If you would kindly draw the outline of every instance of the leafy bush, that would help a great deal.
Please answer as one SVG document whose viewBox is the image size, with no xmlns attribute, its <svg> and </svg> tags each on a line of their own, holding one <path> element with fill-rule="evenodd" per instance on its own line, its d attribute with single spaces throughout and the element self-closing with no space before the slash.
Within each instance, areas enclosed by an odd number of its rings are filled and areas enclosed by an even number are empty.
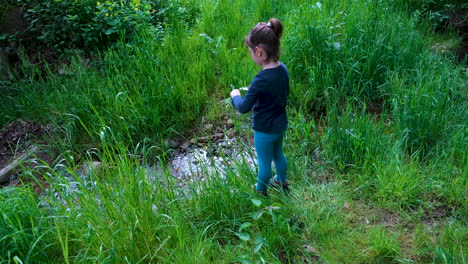
<svg viewBox="0 0 468 264">
<path fill-rule="evenodd" d="M 128 38 L 142 25 L 153 25 L 161 29 L 160 24 L 172 22 L 167 17 L 177 18 L 181 21 L 193 21 L 197 10 L 193 7 L 183 8 L 181 2 L 177 1 L 124 0 L 108 0 L 103 2 L 91 0 L 76 1 L 72 0 L 9 0 L 26 9 L 25 15 L 31 22 L 30 28 L 42 43 L 60 49 L 88 49 L 103 48 L 116 41 L 120 38 L 121 33 L 125 33 Z"/>
<path fill-rule="evenodd" d="M 468 9 L 468 3 L 463 0 L 400 0 L 394 1 L 398 5 L 403 7 L 411 11 L 415 12 L 416 16 L 422 19 L 426 18 L 430 20 L 432 27 L 437 30 L 442 30 L 446 28 L 450 23 L 451 16 L 463 9 L 465 13 Z"/>
</svg>

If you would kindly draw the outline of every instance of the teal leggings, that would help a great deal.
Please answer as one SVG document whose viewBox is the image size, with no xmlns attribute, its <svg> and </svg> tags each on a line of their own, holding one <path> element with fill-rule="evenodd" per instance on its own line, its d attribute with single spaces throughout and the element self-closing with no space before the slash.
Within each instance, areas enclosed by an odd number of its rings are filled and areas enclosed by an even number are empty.
<svg viewBox="0 0 468 264">
<path fill-rule="evenodd" d="M 283 140 L 284 132 L 278 133 L 273 134 L 254 131 L 254 143 L 257 154 L 258 162 L 258 179 L 256 187 L 257 191 L 262 192 L 266 192 L 272 173 L 271 164 L 273 160 L 275 165 L 277 176 L 276 180 L 283 184 L 287 182 L 286 176 L 287 166 L 287 162 L 283 153 Z"/>
</svg>

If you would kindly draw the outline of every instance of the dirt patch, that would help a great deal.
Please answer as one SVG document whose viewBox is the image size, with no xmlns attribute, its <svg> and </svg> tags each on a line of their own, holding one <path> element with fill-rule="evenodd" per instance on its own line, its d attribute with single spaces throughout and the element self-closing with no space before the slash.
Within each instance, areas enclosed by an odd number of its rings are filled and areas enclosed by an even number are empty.
<svg viewBox="0 0 468 264">
<path fill-rule="evenodd" d="M 377 116 L 377 119 L 380 120 L 381 115 L 383 111 L 383 102 L 371 102 L 365 109 L 365 110 L 367 114 L 371 114 Z"/>
<path fill-rule="evenodd" d="M 425 212 L 425 213 L 421 218 L 422 222 L 427 226 L 439 225 L 440 224 L 447 220 L 448 218 L 453 216 L 454 208 L 451 207 L 447 202 L 434 199 L 434 200 L 431 201 L 430 205 Z"/>
<path fill-rule="evenodd" d="M 391 231 L 395 232 L 407 224 L 405 220 L 401 218 L 400 212 L 391 210 L 373 206 L 368 204 L 364 201 L 360 200 L 351 200 L 344 202 L 342 210 L 346 213 L 346 218 L 353 228 L 357 228 L 363 226 L 367 229 L 376 226 L 382 226 Z"/>
<path fill-rule="evenodd" d="M 444 54 L 447 50 L 452 50 L 456 58 L 457 62 L 468 68 L 468 8 L 462 2 L 464 1 L 446 1 L 448 4 L 443 4 L 444 1 L 427 1 L 426 6 L 422 9 L 426 16 L 431 17 L 432 26 L 435 32 L 444 34 L 447 30 L 452 31 L 452 30 L 459 36 L 459 44 L 455 47 L 448 47 L 440 43 L 436 43 L 432 48 Z"/>
<path fill-rule="evenodd" d="M 449 23 L 456 31 L 461 38 L 461 43 L 457 50 L 457 55 L 459 63 L 465 63 L 465 67 L 468 66 L 468 9 L 464 8 L 466 9 L 461 9 L 451 14 Z"/>
<path fill-rule="evenodd" d="M 62 64 L 68 65 L 71 63 L 70 56 L 62 56 L 60 52 L 50 45 L 45 45 L 38 38 L 39 31 L 31 29 L 32 22 L 25 15 L 26 11 L 22 8 L 8 3 L 4 0 L 0 0 L 0 36 L 4 37 L 0 40 L 0 81 L 7 81 L 17 78 L 21 79 L 32 77 L 37 78 L 46 76 L 47 67 L 60 74 L 64 74 Z M 87 54 L 83 56 L 87 66 L 90 61 L 91 55 Z M 23 63 L 26 58 L 28 63 Z"/>
<path fill-rule="evenodd" d="M 20 59 L 18 52 L 19 45 L 17 40 L 22 40 L 25 44 L 31 42 L 31 35 L 28 29 L 28 23 L 24 16 L 24 11 L 20 8 L 9 5 L 0 0 L 0 17 L 0 35 L 8 35 L 13 37 L 12 39 L 0 40 L 0 80 L 4 81 L 8 79 L 10 73 L 12 73 L 13 69 L 19 67 Z"/>
<path fill-rule="evenodd" d="M 1 0 L 0 2 L 4 6 L 0 8 L 0 34 L 17 34 L 21 37 L 25 37 L 25 33 L 27 32 L 28 28 L 28 23 L 22 14 L 24 13 L 22 9 L 17 7 L 14 7 L 5 3 Z"/>
<path fill-rule="evenodd" d="M 0 170 L 2 170 L 18 158 L 22 156 L 33 146 L 43 146 L 48 128 L 32 122 L 24 120 L 16 120 L 16 121 L 9 123 L 0 130 Z M 50 160 L 49 156 L 43 151 L 38 151 L 35 156 L 42 160 Z M 5 182 L 0 182 L 0 184 L 9 184 L 11 180 L 16 179 L 16 175 L 18 171 L 14 171 L 9 179 L 3 181 Z M 39 147 L 40 150 L 45 148 Z"/>
</svg>

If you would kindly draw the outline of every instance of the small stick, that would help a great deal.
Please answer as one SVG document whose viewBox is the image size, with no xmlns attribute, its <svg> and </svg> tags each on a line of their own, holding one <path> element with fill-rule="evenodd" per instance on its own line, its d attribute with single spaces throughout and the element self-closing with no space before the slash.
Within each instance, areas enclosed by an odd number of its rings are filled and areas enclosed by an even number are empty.
<svg viewBox="0 0 468 264">
<path fill-rule="evenodd" d="M 34 147 L 31 147 L 22 155 L 18 158 L 14 160 L 9 164 L 7 166 L 0 170 L 0 183 L 8 182 L 9 180 L 8 178 L 12 172 L 18 165 L 18 164 L 24 160 L 32 154 L 36 153 L 38 150 L 37 146 L 32 146 Z"/>
</svg>

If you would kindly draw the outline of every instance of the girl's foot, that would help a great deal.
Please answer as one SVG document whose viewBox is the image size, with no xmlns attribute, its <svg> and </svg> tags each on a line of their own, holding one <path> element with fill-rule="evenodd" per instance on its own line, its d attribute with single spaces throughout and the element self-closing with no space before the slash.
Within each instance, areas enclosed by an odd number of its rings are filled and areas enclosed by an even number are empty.
<svg viewBox="0 0 468 264">
<path fill-rule="evenodd" d="M 274 178 L 273 176 L 273 182 L 270 182 L 269 185 L 270 187 L 278 189 L 281 188 L 285 191 L 289 191 L 289 183 L 287 180 L 285 183 L 281 183 L 276 179 L 276 175 Z"/>
<path fill-rule="evenodd" d="M 256 187 L 257 184 L 252 185 L 253 188 L 256 193 L 261 194 L 266 197 L 268 197 L 268 192 L 266 191 L 258 191 Z"/>
</svg>

